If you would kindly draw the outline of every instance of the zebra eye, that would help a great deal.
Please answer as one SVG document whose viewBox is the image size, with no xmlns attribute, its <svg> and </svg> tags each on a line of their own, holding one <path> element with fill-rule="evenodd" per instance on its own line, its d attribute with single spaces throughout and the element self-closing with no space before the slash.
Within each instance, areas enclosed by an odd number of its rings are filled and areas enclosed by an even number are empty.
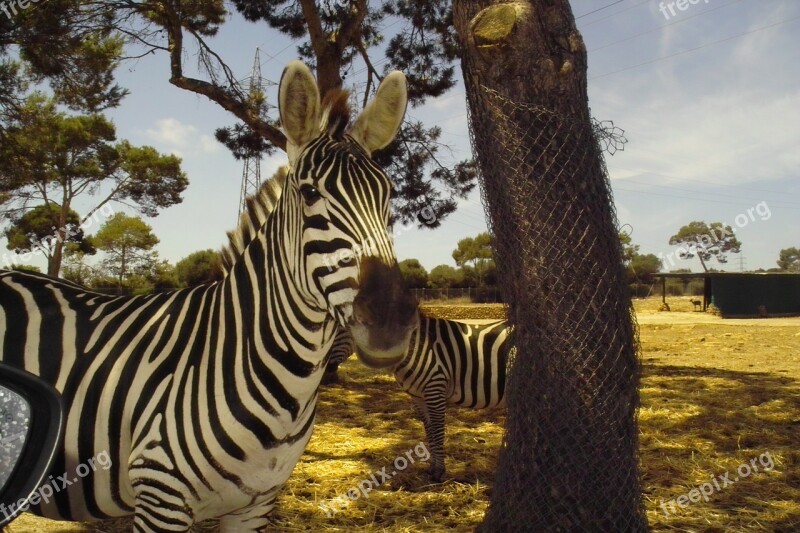
<svg viewBox="0 0 800 533">
<path fill-rule="evenodd" d="M 311 205 L 315 203 L 321 196 L 321 194 L 317 188 L 310 185 L 305 184 L 300 186 L 300 193 L 307 205 Z"/>
</svg>

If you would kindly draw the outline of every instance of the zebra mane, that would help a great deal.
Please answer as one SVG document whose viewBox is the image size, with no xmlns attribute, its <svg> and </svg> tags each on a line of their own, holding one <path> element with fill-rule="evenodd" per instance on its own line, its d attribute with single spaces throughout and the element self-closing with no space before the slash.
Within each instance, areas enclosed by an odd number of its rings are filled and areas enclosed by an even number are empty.
<svg viewBox="0 0 800 533">
<path fill-rule="evenodd" d="M 322 102 L 322 114 L 320 124 L 320 131 L 327 131 L 335 140 L 342 140 L 346 129 L 349 124 L 350 118 L 349 92 L 341 89 L 334 89 L 327 92 Z"/>
<path fill-rule="evenodd" d="M 231 270 L 237 258 L 241 256 L 248 244 L 255 239 L 260 229 L 266 221 L 269 215 L 273 211 L 280 196 L 288 173 L 288 167 L 284 166 L 279 168 L 273 176 L 262 184 L 258 192 L 254 195 L 247 197 L 246 202 L 246 210 L 241 214 L 239 224 L 235 230 L 226 232 L 230 243 L 219 252 L 223 271 L 226 276 Z"/>
</svg>

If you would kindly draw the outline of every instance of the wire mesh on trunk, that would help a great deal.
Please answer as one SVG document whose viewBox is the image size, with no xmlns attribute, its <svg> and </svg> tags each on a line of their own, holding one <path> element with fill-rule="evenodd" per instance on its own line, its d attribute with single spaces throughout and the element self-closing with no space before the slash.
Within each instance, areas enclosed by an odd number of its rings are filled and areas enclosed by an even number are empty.
<svg viewBox="0 0 800 533">
<path fill-rule="evenodd" d="M 616 150 L 623 139 L 617 130 L 588 120 L 563 116 L 540 106 L 512 101 L 483 86 L 468 91 L 473 149 L 482 172 L 481 187 L 490 227 L 495 239 L 495 256 L 503 297 L 516 328 L 518 355 L 509 377 L 507 426 L 492 498 L 484 529 L 494 531 L 640 531 L 648 529 L 642 504 L 638 469 L 636 411 L 638 404 L 638 337 L 622 266 L 621 251 L 606 169 L 602 157 L 602 149 Z"/>
</svg>

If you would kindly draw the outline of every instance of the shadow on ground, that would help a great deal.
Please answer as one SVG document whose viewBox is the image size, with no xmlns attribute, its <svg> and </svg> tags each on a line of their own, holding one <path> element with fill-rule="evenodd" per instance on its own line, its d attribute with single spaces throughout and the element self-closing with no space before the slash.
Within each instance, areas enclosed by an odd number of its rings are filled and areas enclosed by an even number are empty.
<svg viewBox="0 0 800 533">
<path fill-rule="evenodd" d="M 640 418 L 642 471 L 650 521 L 654 531 L 800 531 L 800 388 L 796 379 L 775 373 L 736 371 L 720 369 L 647 364 L 644 369 Z M 687 494 L 685 509 L 677 505 L 677 498 Z M 708 495 L 698 494 L 701 485 Z"/>
</svg>

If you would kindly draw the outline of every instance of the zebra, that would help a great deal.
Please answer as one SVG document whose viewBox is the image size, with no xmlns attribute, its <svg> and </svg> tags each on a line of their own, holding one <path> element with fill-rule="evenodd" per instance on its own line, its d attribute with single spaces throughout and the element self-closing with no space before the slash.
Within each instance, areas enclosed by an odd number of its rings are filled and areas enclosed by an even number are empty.
<svg viewBox="0 0 800 533">
<path fill-rule="evenodd" d="M 325 371 L 321 383 L 324 385 L 330 385 L 338 382 L 338 367 L 348 359 L 354 352 L 352 337 L 345 332 L 341 332 L 336 337 L 332 346 L 329 352 L 328 359 L 325 367 Z"/>
<path fill-rule="evenodd" d="M 476 409 L 505 406 L 505 385 L 508 368 L 513 360 L 513 329 L 505 319 L 477 325 L 439 318 L 428 317 L 419 312 L 419 328 L 415 331 L 405 357 L 400 362 L 387 365 L 402 389 L 412 397 L 416 411 L 423 423 L 430 452 L 429 474 L 434 481 L 441 481 L 446 471 L 444 459 L 445 411 L 446 403 Z M 339 333 L 331 349 L 323 382 L 334 382 L 338 366 L 353 354 L 355 348 L 352 336 L 345 329 Z"/>
<path fill-rule="evenodd" d="M 445 409 L 447 403 L 478 409 L 505 406 L 505 375 L 515 350 L 511 340 L 512 328 L 506 320 L 500 320 L 482 325 L 470 325 L 460 322 L 426 316 L 419 312 L 419 324 L 405 357 L 391 369 L 401 388 L 412 396 L 416 412 L 423 422 L 431 456 L 429 474 L 436 481 L 441 481 L 445 473 L 444 453 Z M 248 228 L 247 232 L 229 233 L 229 245 L 221 253 L 223 270 L 231 269 L 233 259 L 247 246 L 251 228 L 258 227 L 273 209 L 282 191 L 286 170 L 282 167 L 254 196 L 247 199 L 248 211 L 242 218 L 240 227 Z M 338 367 L 356 351 L 353 338 L 346 330 L 340 330 L 329 351 L 322 384 L 331 384 L 338 381 Z M 386 366 L 361 359 L 370 366 Z"/>
<path fill-rule="evenodd" d="M 218 517 L 221 532 L 259 531 L 265 527 L 278 495 L 311 437 L 323 364 L 337 333 L 346 327 L 354 336 L 358 356 L 385 364 L 402 359 L 417 321 L 415 300 L 403 286 L 388 230 L 391 182 L 370 156 L 393 140 L 405 114 L 407 95 L 405 77 L 399 71 L 386 75 L 372 100 L 350 127 L 346 93 L 339 91 L 321 101 L 315 79 L 306 65 L 296 60 L 284 69 L 279 88 L 279 109 L 290 168 L 273 211 L 250 237 L 221 282 L 149 296 L 115 297 L 95 293 L 73 283 L 30 272 L 0 271 L 0 360 L 40 376 L 61 392 L 66 406 L 65 435 L 49 480 L 66 479 L 99 456 L 108 457 L 109 468 L 97 469 L 37 505 L 33 511 L 50 518 L 82 521 L 133 515 L 133 531 L 187 531 L 195 522 Z"/>
</svg>

